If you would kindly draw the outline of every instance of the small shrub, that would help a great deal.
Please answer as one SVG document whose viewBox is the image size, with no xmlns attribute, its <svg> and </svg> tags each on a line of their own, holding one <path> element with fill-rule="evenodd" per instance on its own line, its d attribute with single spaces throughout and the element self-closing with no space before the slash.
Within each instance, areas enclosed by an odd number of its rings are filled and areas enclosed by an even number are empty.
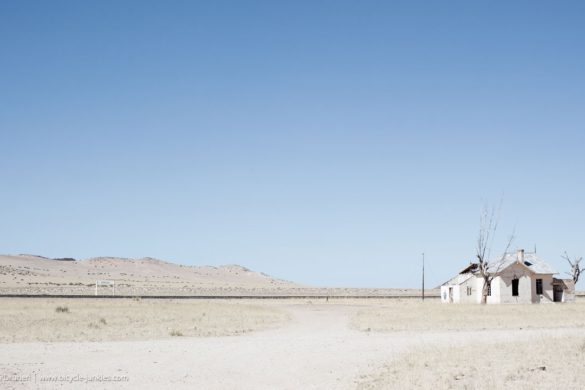
<svg viewBox="0 0 585 390">
<path fill-rule="evenodd" d="M 58 313 L 69 313 L 69 308 L 65 306 L 59 306 L 57 307 L 56 307 L 55 311 Z"/>
<path fill-rule="evenodd" d="M 170 332 L 170 336 L 176 337 L 180 337 L 184 335 L 183 334 L 181 331 L 177 330 L 173 330 Z"/>
<path fill-rule="evenodd" d="M 100 318 L 99 322 L 104 325 L 107 325 L 107 322 L 105 318 Z"/>
</svg>

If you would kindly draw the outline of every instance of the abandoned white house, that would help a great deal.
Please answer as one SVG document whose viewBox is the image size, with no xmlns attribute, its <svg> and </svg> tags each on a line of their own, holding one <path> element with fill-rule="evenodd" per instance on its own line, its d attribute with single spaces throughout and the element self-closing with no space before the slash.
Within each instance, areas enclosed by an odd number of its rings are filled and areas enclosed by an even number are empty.
<svg viewBox="0 0 585 390">
<path fill-rule="evenodd" d="M 537 257 L 535 253 L 526 253 L 523 249 L 513 253 L 507 253 L 500 259 L 490 262 L 489 272 L 493 275 L 493 279 L 488 289 L 487 303 L 523 303 L 568 302 L 574 301 L 574 284 L 572 279 L 562 279 L 553 277 L 556 273 L 548 264 Z M 479 271 L 478 263 L 471 263 L 457 275 L 441 286 L 441 301 L 447 303 L 481 303 L 484 280 Z"/>
</svg>

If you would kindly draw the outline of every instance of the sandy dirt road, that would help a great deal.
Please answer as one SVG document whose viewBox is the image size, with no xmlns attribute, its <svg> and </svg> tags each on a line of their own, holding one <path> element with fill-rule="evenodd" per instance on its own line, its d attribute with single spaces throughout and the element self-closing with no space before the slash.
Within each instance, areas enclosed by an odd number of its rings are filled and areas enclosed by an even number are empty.
<svg viewBox="0 0 585 390">
<path fill-rule="evenodd" d="M 148 341 L 29 343 L 0 345 L 0 376 L 5 377 L 0 388 L 86 388 L 91 389 L 130 388 L 153 389 L 168 388 L 183 389 L 353 389 L 362 375 L 367 375 L 408 349 L 433 344 L 459 345 L 476 340 L 478 334 L 491 341 L 501 341 L 513 337 L 517 339 L 567 334 L 576 330 L 537 330 L 410 332 L 379 333 L 355 331 L 348 326 L 351 315 L 360 307 L 338 304 L 280 304 L 292 317 L 292 321 L 281 328 L 232 337 L 187 338 L 183 337 Z M 113 376 L 128 378 L 118 382 L 109 381 Z M 57 379 L 47 383 L 46 378 Z"/>
</svg>

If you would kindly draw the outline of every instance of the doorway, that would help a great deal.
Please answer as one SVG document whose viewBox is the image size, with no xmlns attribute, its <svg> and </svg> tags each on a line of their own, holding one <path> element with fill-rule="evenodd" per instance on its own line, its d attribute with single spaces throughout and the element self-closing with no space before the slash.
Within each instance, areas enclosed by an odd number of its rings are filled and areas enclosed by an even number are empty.
<svg viewBox="0 0 585 390">
<path fill-rule="evenodd" d="M 555 302 L 562 302 L 563 300 L 563 287 L 560 285 L 556 284 L 553 289 L 554 301 Z"/>
</svg>

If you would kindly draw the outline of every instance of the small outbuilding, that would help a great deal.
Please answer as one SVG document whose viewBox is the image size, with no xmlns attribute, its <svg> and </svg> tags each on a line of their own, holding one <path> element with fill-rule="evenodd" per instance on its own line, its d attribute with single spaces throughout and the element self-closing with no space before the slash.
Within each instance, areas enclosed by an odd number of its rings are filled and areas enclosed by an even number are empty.
<svg viewBox="0 0 585 390">
<path fill-rule="evenodd" d="M 507 253 L 499 259 L 490 262 L 489 270 L 493 275 L 493 279 L 488 289 L 487 304 L 506 303 L 537 303 L 560 302 L 573 302 L 575 298 L 575 287 L 572 279 L 562 279 L 554 277 L 556 271 L 548 264 L 536 256 L 536 253 L 527 253 L 523 250 L 519 250 L 515 253 Z M 441 300 L 445 303 L 481 303 L 484 280 L 479 272 L 479 263 L 471 263 L 441 287 Z"/>
</svg>

